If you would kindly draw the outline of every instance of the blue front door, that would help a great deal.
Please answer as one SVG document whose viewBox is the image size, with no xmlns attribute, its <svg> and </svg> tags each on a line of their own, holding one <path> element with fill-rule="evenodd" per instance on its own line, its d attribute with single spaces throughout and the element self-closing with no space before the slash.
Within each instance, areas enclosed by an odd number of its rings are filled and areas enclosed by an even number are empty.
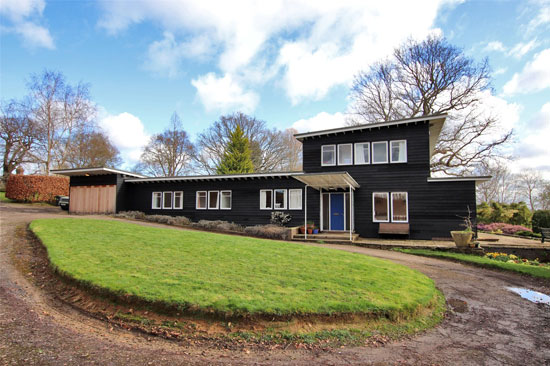
<svg viewBox="0 0 550 366">
<path fill-rule="evenodd" d="M 344 222 L 345 219 L 344 214 L 344 194 L 339 194 L 332 193 L 330 196 L 330 208 L 331 216 L 330 214 L 331 223 L 330 230 L 344 230 L 345 223 Z"/>
</svg>

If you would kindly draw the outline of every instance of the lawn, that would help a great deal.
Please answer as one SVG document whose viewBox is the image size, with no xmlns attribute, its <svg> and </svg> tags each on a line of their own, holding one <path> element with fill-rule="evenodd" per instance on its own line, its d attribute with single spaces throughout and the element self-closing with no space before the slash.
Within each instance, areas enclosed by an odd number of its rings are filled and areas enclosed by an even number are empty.
<svg viewBox="0 0 550 366">
<path fill-rule="evenodd" d="M 431 257 L 435 257 L 463 262 L 481 267 L 498 269 L 502 270 L 511 271 L 536 277 L 546 278 L 550 278 L 550 267 L 546 266 L 537 266 L 502 262 L 492 259 L 475 255 L 430 250 L 426 249 L 393 249 L 405 253 Z"/>
<path fill-rule="evenodd" d="M 160 302 L 191 310 L 231 315 L 255 314 L 268 315 L 320 314 L 350 313 L 383 315 L 392 318 L 407 318 L 426 306 L 432 306 L 439 294 L 431 279 L 412 269 L 387 261 L 357 254 L 293 243 L 203 232 L 148 227 L 120 221 L 68 218 L 34 220 L 30 228 L 41 240 L 47 249 L 52 264 L 61 272 L 79 281 L 123 295 L 130 294 L 152 302 Z"/>
<path fill-rule="evenodd" d="M 12 200 L 8 198 L 5 197 L 6 192 L 0 192 L 0 202 L 8 202 L 6 203 L 12 202 Z"/>
</svg>

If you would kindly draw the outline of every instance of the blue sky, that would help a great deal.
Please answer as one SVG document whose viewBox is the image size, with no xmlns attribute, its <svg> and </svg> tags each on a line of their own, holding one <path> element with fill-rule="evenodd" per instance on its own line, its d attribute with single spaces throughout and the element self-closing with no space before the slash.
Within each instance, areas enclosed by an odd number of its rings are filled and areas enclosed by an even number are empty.
<svg viewBox="0 0 550 366">
<path fill-rule="evenodd" d="M 1 24 L 0 95 L 3 100 L 22 97 L 26 92 L 26 81 L 31 73 L 38 73 L 47 68 L 62 71 L 70 82 L 84 81 L 91 84 L 91 93 L 100 110 L 98 121 L 121 150 L 128 166 L 134 163 L 148 137 L 166 127 L 173 112 L 179 112 L 187 131 L 194 137 L 222 114 L 240 110 L 253 115 L 278 128 L 294 127 L 301 131 L 337 127 L 343 124 L 349 103 L 348 92 L 353 75 L 373 62 L 388 55 L 392 49 L 409 37 L 420 39 L 431 33 L 443 34 L 453 44 L 463 48 L 467 54 L 478 60 L 488 57 L 493 71 L 493 92 L 485 94 L 487 111 L 498 116 L 503 128 L 514 128 L 516 143 L 508 149 L 518 158 L 511 166 L 517 171 L 530 167 L 550 174 L 550 63 L 550 1 L 384 1 L 375 3 L 364 1 L 232 1 L 76 1 L 2 0 L 0 7 Z"/>
</svg>

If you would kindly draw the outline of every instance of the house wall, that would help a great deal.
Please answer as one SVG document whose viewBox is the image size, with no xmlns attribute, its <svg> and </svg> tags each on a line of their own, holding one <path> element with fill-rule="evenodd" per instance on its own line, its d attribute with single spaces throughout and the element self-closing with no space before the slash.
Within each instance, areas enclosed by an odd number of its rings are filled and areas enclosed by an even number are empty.
<svg viewBox="0 0 550 366">
<path fill-rule="evenodd" d="M 272 211 L 282 211 L 290 214 L 292 219 L 288 226 L 298 226 L 304 223 L 304 210 L 289 210 L 287 205 L 287 209 L 264 210 L 260 209 L 260 189 L 281 189 L 304 188 L 304 184 L 290 177 L 276 177 L 274 178 L 208 181 L 193 182 L 187 181 L 179 182 L 125 183 L 125 210 L 136 210 L 151 214 L 158 214 L 174 216 L 185 216 L 193 221 L 206 220 L 223 220 L 247 226 L 269 224 Z M 211 210 L 196 209 L 196 191 L 232 190 L 232 210 Z M 183 209 L 152 209 L 152 192 L 184 191 Z M 316 190 L 308 188 L 308 219 L 313 221 L 319 226 L 319 194 Z M 303 207 L 305 202 L 305 192 L 303 192 L 302 201 Z"/>
<path fill-rule="evenodd" d="M 463 221 L 459 216 L 464 217 L 468 215 L 468 205 L 472 211 L 471 217 L 475 220 L 475 182 L 426 182 L 430 175 L 429 122 L 421 122 L 410 124 L 343 133 L 335 135 L 314 137 L 303 140 L 304 169 L 305 173 L 347 171 L 361 185 L 354 194 L 355 230 L 363 237 L 377 237 L 379 224 L 373 222 L 372 192 L 408 192 L 408 201 L 410 237 L 416 239 L 430 239 L 434 237 L 450 237 L 449 231 L 459 229 Z M 407 163 L 334 166 L 321 166 L 321 146 L 334 144 L 402 140 L 407 140 Z"/>
</svg>

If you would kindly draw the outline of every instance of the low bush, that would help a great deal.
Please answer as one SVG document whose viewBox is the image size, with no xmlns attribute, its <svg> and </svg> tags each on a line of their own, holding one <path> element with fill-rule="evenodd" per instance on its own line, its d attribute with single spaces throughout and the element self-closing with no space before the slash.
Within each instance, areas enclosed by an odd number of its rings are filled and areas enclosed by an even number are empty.
<svg viewBox="0 0 550 366">
<path fill-rule="evenodd" d="M 290 214 L 280 211 L 275 211 L 271 213 L 271 217 L 270 222 L 275 225 L 281 226 L 285 226 L 287 224 L 292 220 L 292 216 Z"/>
<path fill-rule="evenodd" d="M 143 212 L 139 211 L 122 211 L 114 215 L 114 217 L 128 219 L 137 219 L 141 220 L 145 219 L 146 215 Z"/>
<path fill-rule="evenodd" d="M 114 217 L 128 219 L 134 219 L 147 221 L 176 226 L 185 226 L 190 225 L 191 221 L 187 217 L 181 216 L 176 216 L 174 217 L 166 215 L 146 215 L 140 211 L 122 211 L 114 215 Z"/>
<path fill-rule="evenodd" d="M 10 175 L 7 181 L 6 188 L 6 198 L 17 201 L 28 202 L 47 202 L 54 203 L 57 195 L 65 196 L 69 195 L 69 180 L 67 177 L 51 176 L 29 175 Z"/>
<path fill-rule="evenodd" d="M 214 231 L 225 231 L 230 232 L 234 231 L 239 232 L 243 232 L 244 228 L 240 225 L 220 220 L 201 220 L 196 223 L 192 223 L 191 226 L 195 228 Z"/>
<path fill-rule="evenodd" d="M 529 231 L 519 231 L 514 234 L 516 235 L 522 236 L 526 237 L 530 237 L 539 238 L 541 237 L 541 234 L 540 233 L 536 233 Z"/>
<path fill-rule="evenodd" d="M 248 235 L 264 238 L 283 240 L 290 240 L 290 230 L 284 227 L 276 225 L 257 225 L 255 226 L 250 226 L 245 228 L 244 232 Z"/>
<path fill-rule="evenodd" d="M 539 233 L 540 233 L 540 229 L 541 227 L 546 228 L 550 228 L 550 210 L 538 210 L 534 212 L 532 219 L 532 223 L 533 231 Z"/>
<path fill-rule="evenodd" d="M 488 224 L 478 224 L 477 226 L 478 230 L 486 231 L 494 233 L 515 234 L 520 231 L 527 232 L 531 232 L 531 229 L 520 225 L 514 225 L 503 223 L 492 223 Z"/>
</svg>

